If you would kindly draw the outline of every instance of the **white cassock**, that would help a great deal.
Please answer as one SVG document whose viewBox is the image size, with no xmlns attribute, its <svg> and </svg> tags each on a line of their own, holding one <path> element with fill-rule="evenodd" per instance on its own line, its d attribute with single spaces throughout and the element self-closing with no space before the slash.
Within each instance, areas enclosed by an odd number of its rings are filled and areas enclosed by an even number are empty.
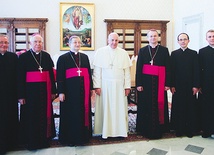
<svg viewBox="0 0 214 155">
<path fill-rule="evenodd" d="M 93 76 L 93 80 L 94 88 L 101 88 L 101 96 L 96 95 L 95 110 L 95 121 L 94 134 L 102 134 L 102 138 L 113 137 L 127 137 L 128 127 L 128 113 L 127 108 L 128 104 L 127 100 L 127 96 L 125 96 L 125 88 L 131 89 L 131 81 L 130 70 L 131 62 L 128 53 L 124 50 L 118 47 L 115 50 L 107 46 L 97 50 L 95 55 L 93 64 L 94 66 Z"/>
</svg>

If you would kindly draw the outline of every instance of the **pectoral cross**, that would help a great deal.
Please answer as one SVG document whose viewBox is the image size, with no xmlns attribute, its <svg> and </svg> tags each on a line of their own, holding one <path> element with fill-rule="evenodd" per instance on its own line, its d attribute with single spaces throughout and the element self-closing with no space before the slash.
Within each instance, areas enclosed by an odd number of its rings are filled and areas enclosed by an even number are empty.
<svg viewBox="0 0 214 155">
<path fill-rule="evenodd" d="M 43 69 L 40 65 L 38 69 L 40 70 L 40 73 L 42 73 L 42 69 Z"/>
<path fill-rule="evenodd" d="M 77 74 L 78 72 L 78 75 L 79 77 L 82 71 L 79 69 L 78 68 Z"/>
<path fill-rule="evenodd" d="M 151 65 L 153 65 L 153 58 L 150 62 Z"/>
</svg>

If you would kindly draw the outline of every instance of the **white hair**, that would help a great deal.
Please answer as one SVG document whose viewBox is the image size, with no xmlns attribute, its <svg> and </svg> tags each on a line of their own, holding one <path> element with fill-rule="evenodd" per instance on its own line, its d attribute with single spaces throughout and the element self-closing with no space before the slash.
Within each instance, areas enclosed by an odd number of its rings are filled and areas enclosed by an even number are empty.
<svg viewBox="0 0 214 155">
<path fill-rule="evenodd" d="M 43 37 L 39 34 L 33 34 L 31 38 L 30 37 L 30 42 L 33 43 L 36 36 L 37 38 L 37 36 L 40 37 L 42 42 L 43 42 Z"/>
</svg>

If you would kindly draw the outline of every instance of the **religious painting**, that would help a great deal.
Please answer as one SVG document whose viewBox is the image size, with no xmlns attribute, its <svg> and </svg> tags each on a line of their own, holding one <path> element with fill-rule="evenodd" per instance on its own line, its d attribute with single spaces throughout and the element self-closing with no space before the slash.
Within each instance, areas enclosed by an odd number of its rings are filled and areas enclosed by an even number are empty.
<svg viewBox="0 0 214 155">
<path fill-rule="evenodd" d="M 95 43 L 94 34 L 94 4 L 92 3 L 68 3 L 62 2 L 64 3 L 60 3 L 60 50 L 69 50 L 69 46 L 68 42 L 70 37 L 76 35 L 74 36 L 79 36 L 82 42 L 81 49 L 86 51 L 89 50 L 94 50 L 94 41 Z"/>
</svg>

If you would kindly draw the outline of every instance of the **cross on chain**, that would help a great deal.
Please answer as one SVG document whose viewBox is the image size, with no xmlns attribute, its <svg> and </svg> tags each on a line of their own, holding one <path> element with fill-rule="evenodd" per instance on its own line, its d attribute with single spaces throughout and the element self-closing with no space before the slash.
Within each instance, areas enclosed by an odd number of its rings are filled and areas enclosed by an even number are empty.
<svg viewBox="0 0 214 155">
<path fill-rule="evenodd" d="M 79 69 L 78 68 L 77 74 L 78 72 L 78 75 L 79 77 L 82 71 Z"/>
<path fill-rule="evenodd" d="M 40 70 L 40 73 L 42 73 L 42 69 L 43 69 L 40 65 L 38 69 Z"/>
</svg>

